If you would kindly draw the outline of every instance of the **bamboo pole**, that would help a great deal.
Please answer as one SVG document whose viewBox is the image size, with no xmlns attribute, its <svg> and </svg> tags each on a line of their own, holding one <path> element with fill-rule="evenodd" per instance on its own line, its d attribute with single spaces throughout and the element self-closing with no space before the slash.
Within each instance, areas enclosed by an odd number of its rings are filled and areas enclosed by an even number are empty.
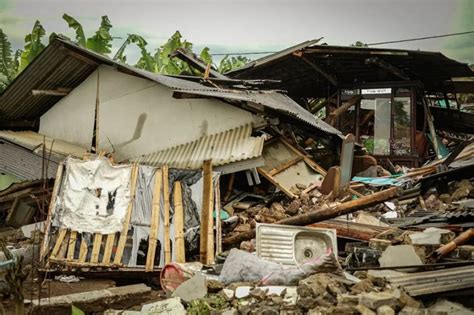
<svg viewBox="0 0 474 315">
<path fill-rule="evenodd" d="M 171 255 L 170 232 L 170 211 L 169 188 L 169 171 L 168 166 L 162 166 L 163 182 L 163 186 L 164 208 L 164 252 L 165 264 L 171 263 Z"/>
<path fill-rule="evenodd" d="M 173 196 L 174 204 L 174 221 L 175 241 L 176 255 L 175 259 L 177 263 L 185 263 L 185 254 L 184 231 L 184 213 L 183 208 L 182 197 L 181 182 L 177 180 L 174 185 L 174 192 Z"/>
<path fill-rule="evenodd" d="M 160 216 L 160 209 L 161 195 L 163 175 L 161 170 L 157 170 L 155 175 L 154 188 L 152 202 L 151 223 L 147 256 L 146 263 L 145 271 L 149 272 L 153 271 L 156 252 L 157 241 L 158 237 L 158 231 Z"/>
</svg>

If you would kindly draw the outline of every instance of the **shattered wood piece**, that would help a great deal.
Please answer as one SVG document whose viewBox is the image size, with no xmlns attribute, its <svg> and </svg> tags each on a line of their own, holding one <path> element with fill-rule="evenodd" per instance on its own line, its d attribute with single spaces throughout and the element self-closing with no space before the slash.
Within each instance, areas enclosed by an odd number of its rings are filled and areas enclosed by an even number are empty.
<svg viewBox="0 0 474 315">
<path fill-rule="evenodd" d="M 298 196 L 282 185 L 271 176 L 268 172 L 261 168 L 257 168 L 258 173 L 259 173 L 267 179 L 267 180 L 278 188 L 291 198 L 297 198 Z"/>
<path fill-rule="evenodd" d="M 79 256 L 79 263 L 81 263 L 85 262 L 87 256 L 88 250 L 87 242 L 85 241 L 84 236 L 84 232 L 81 237 L 80 249 Z"/>
<path fill-rule="evenodd" d="M 326 120 L 326 122 L 332 125 L 334 125 L 335 122 L 337 117 L 338 117 L 345 112 L 362 98 L 358 95 L 352 97 L 346 102 L 331 112 Z"/>
<path fill-rule="evenodd" d="M 277 224 L 296 225 L 307 225 L 334 218 L 338 216 L 347 214 L 373 206 L 397 197 L 399 192 L 397 187 L 394 187 L 369 195 L 362 197 L 358 199 L 339 204 L 331 208 L 318 208 L 304 214 L 284 219 L 277 222 Z M 223 240 L 223 245 L 232 245 L 255 237 L 255 230 L 234 235 Z"/>
<path fill-rule="evenodd" d="M 337 197 L 339 195 L 340 179 L 340 169 L 338 166 L 334 166 L 330 168 L 329 169 L 321 185 L 320 191 L 325 195 L 329 195 L 332 191 L 334 197 Z"/>
<path fill-rule="evenodd" d="M 148 272 L 153 271 L 156 252 L 157 241 L 158 237 L 158 232 L 160 217 L 161 189 L 162 187 L 163 175 L 161 170 L 157 170 L 155 174 L 154 188 L 152 201 L 151 224 L 149 238 L 148 250 L 146 258 L 146 265 L 145 270 Z"/>
<path fill-rule="evenodd" d="M 61 229 L 58 233 L 57 239 L 53 249 L 49 257 L 55 259 L 58 254 L 64 239 L 67 232 L 67 229 Z"/>
<path fill-rule="evenodd" d="M 102 234 L 100 233 L 95 233 L 94 238 L 92 251 L 91 256 L 91 263 L 96 263 L 99 261 L 99 257 L 102 241 Z"/>
<path fill-rule="evenodd" d="M 162 166 L 163 182 L 163 186 L 164 208 L 164 254 L 165 264 L 170 263 L 171 261 L 171 254 L 170 231 L 170 212 L 169 189 L 169 185 L 168 166 Z"/>
<path fill-rule="evenodd" d="M 214 259 L 214 251 L 213 247 L 214 243 L 213 238 L 213 187 L 212 164 L 212 160 L 206 160 L 203 164 L 203 192 L 201 220 L 200 239 L 200 259 L 201 263 L 205 264 L 209 264 L 213 263 Z"/>
<path fill-rule="evenodd" d="M 63 172 L 64 168 L 64 162 L 61 162 L 58 166 L 53 191 L 48 210 L 48 213 L 45 225 L 44 226 L 44 236 L 42 245 L 40 253 L 40 261 L 43 261 L 47 252 L 49 241 L 49 234 L 51 223 L 51 218 L 54 213 L 57 196 L 61 185 Z"/>
<path fill-rule="evenodd" d="M 121 264 L 124 248 L 128 237 L 128 233 L 132 210 L 135 197 L 136 190 L 136 186 L 138 175 L 138 165 L 134 164 L 132 167 L 131 176 L 131 184 L 130 193 L 131 195 L 130 202 L 127 208 L 127 212 L 125 217 L 125 221 L 123 225 L 123 228 L 121 232 L 117 247 L 116 252 L 114 259 L 114 264 Z"/>
<path fill-rule="evenodd" d="M 376 236 L 381 233 L 390 230 L 386 227 L 375 226 L 346 221 L 336 220 L 326 220 L 324 221 L 308 225 L 311 227 L 335 229 L 338 237 L 346 238 L 363 241 L 368 241 Z"/>
<path fill-rule="evenodd" d="M 282 171 L 287 169 L 292 166 L 298 163 L 303 160 L 305 159 L 303 158 L 305 157 L 301 156 L 296 157 L 296 158 L 285 163 L 280 165 L 269 172 L 270 175 L 273 176 L 277 174 L 282 172 Z"/>
<path fill-rule="evenodd" d="M 77 237 L 77 231 L 71 231 L 70 234 L 68 246 L 67 259 L 69 261 L 74 260 L 74 256 L 75 248 Z"/>
<path fill-rule="evenodd" d="M 362 197 L 358 199 L 339 204 L 332 208 L 324 209 L 314 209 L 314 210 L 304 214 L 284 219 L 278 222 L 279 224 L 298 225 L 306 225 L 333 218 L 338 216 L 347 214 L 373 206 L 397 197 L 398 193 L 398 187 L 393 187 L 373 194 Z"/>
<path fill-rule="evenodd" d="M 113 248 L 115 241 L 115 233 L 113 233 L 107 235 L 106 242 L 104 250 L 104 254 L 102 262 L 105 264 L 109 264 L 110 263 L 112 254 Z"/>
<path fill-rule="evenodd" d="M 181 183 L 180 181 L 176 181 L 174 185 L 174 193 L 173 197 L 174 203 L 174 220 L 175 228 L 174 226 L 175 234 L 175 242 L 176 252 L 175 259 L 177 263 L 185 263 L 185 254 L 184 231 L 184 215 L 182 198 Z"/>
<path fill-rule="evenodd" d="M 432 255 L 433 259 L 437 260 L 442 257 L 445 256 L 457 248 L 458 246 L 463 244 L 467 242 L 474 237 L 474 229 L 472 228 L 469 229 L 462 233 L 452 241 L 436 250 Z"/>
</svg>

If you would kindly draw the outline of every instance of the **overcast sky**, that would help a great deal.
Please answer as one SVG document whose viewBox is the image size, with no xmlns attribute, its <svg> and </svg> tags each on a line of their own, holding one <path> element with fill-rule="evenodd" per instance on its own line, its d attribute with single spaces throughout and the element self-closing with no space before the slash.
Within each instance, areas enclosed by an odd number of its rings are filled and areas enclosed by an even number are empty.
<svg viewBox="0 0 474 315">
<path fill-rule="evenodd" d="M 100 16 L 108 15 L 113 25 L 112 34 L 125 39 L 127 33 L 135 33 L 143 36 L 152 48 L 158 47 L 177 30 L 199 50 L 207 45 L 213 53 L 279 50 L 306 40 L 322 37 L 327 44 L 348 45 L 358 40 L 368 43 L 419 37 L 474 30 L 474 0 L 284 0 L 240 0 L 236 1 L 218 0 L 129 1 L 109 0 L 0 0 L 0 26 L 18 49 L 22 46 L 24 35 L 30 31 L 36 19 L 40 20 L 47 32 L 61 33 L 73 38 L 74 34 L 62 19 L 62 14 L 66 13 L 78 19 L 83 25 L 88 36 L 93 34 L 100 22 Z M 441 51 L 449 57 L 466 62 L 474 63 L 474 34 L 382 46 L 387 47 Z M 137 49 L 129 47 L 127 55 L 138 55 Z M 114 44 L 115 50 L 121 43 L 117 39 Z"/>
</svg>

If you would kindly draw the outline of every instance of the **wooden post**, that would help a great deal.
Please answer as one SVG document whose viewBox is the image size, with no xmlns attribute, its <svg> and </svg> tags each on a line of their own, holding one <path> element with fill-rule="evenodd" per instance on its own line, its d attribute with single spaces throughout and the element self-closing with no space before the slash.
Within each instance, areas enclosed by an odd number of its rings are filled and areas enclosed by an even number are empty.
<svg viewBox="0 0 474 315">
<path fill-rule="evenodd" d="M 145 270 L 148 272 L 153 271 L 156 252 L 157 241 L 158 237 L 158 232 L 160 216 L 160 212 L 161 192 L 163 176 L 161 170 L 157 170 L 155 174 L 154 183 L 154 188 L 152 202 L 151 223 L 147 256 Z"/>
<path fill-rule="evenodd" d="M 62 181 L 63 172 L 64 168 L 64 164 L 65 163 L 61 162 L 58 167 L 55 181 L 51 198 L 49 206 L 48 213 L 44 228 L 44 236 L 40 256 L 40 261 L 42 262 L 47 252 L 49 240 L 49 234 L 51 223 L 52 215 L 54 214 L 56 201 Z"/>
<path fill-rule="evenodd" d="M 170 212 L 169 189 L 169 180 L 168 173 L 169 171 L 167 166 L 162 166 L 163 180 L 163 186 L 164 208 L 164 252 L 165 264 L 170 263 L 171 261 L 171 255 L 170 232 Z"/>
<path fill-rule="evenodd" d="M 81 238 L 80 250 L 79 255 L 79 263 L 84 263 L 86 259 L 88 250 L 88 247 L 86 242 L 84 238 L 85 234 L 86 233 L 82 233 Z"/>
<path fill-rule="evenodd" d="M 138 176 L 138 166 L 139 165 L 135 164 L 132 166 L 131 175 L 130 200 L 130 202 L 128 206 L 124 224 L 120 236 L 117 247 L 116 253 L 114 259 L 114 264 L 118 265 L 121 264 L 124 249 L 128 236 L 129 224 L 131 219 L 131 215 L 133 207 L 136 191 L 136 184 Z"/>
<path fill-rule="evenodd" d="M 98 233 L 95 233 L 94 238 L 93 245 L 90 262 L 93 263 L 97 263 L 99 259 L 99 257 L 102 241 L 102 234 Z"/>
<path fill-rule="evenodd" d="M 212 164 L 212 160 L 206 160 L 203 164 L 203 192 L 201 216 L 200 243 L 200 259 L 201 263 L 205 264 L 209 264 L 213 263 L 214 259 L 214 253 L 213 246 L 214 248 L 213 233 L 213 187 Z"/>
<path fill-rule="evenodd" d="M 112 233 L 107 235 L 104 251 L 104 255 L 102 260 L 103 264 L 107 265 L 110 264 L 111 258 L 112 256 L 113 246 L 115 242 L 115 233 Z"/>
<path fill-rule="evenodd" d="M 221 210 L 220 189 L 220 183 L 221 182 L 217 181 L 215 189 L 215 195 L 214 206 L 216 213 L 216 244 L 216 255 L 220 254 L 222 251 L 222 237 L 221 216 Z"/>
<path fill-rule="evenodd" d="M 177 180 L 174 184 L 174 192 L 173 196 L 174 204 L 174 229 L 175 233 L 176 263 L 185 263 L 185 254 L 184 231 L 184 213 L 183 208 L 182 197 L 181 182 Z"/>
</svg>

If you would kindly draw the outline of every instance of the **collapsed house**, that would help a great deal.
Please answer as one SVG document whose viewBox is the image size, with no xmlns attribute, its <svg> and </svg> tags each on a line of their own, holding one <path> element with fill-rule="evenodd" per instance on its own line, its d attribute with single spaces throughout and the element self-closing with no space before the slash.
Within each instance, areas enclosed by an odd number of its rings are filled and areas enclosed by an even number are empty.
<svg viewBox="0 0 474 315">
<path fill-rule="evenodd" d="M 471 116 L 454 101 L 456 92 L 471 92 L 472 84 L 451 79 L 474 76 L 468 67 L 436 53 L 318 45 L 313 40 L 252 62 L 242 68 L 223 75 L 182 49 L 172 53 L 204 76 L 164 76 L 137 69 L 97 54 L 57 36 L 0 96 L 0 171 L 1 175 L 0 206 L 2 225 L 11 230 L 32 222 L 42 221 L 38 268 L 51 274 L 97 275 L 150 276 L 172 298 L 148 304 L 151 289 L 143 284 L 44 299 L 39 294 L 28 301 L 35 313 L 62 311 L 74 304 L 89 312 L 105 310 L 101 298 L 111 302 L 106 307 L 140 306 L 142 315 L 157 311 L 178 314 L 185 313 L 182 303 L 193 313 L 231 308 L 243 312 L 272 310 L 294 313 L 317 311 L 324 314 L 416 313 L 430 309 L 423 299 L 439 294 L 467 294 L 474 287 L 472 262 L 473 156 Z M 439 117 L 458 117 L 461 125 Z M 139 304 L 130 297 L 141 297 Z"/>
<path fill-rule="evenodd" d="M 435 154 L 445 156 L 446 152 L 436 138 L 435 132 L 450 132 L 472 134 L 474 130 L 474 114 L 462 110 L 457 99 L 458 93 L 472 93 L 474 89 L 473 72 L 467 65 L 450 59 L 437 52 L 418 51 L 365 47 L 343 47 L 317 44 L 319 40 L 308 41 L 254 61 L 227 74 L 232 79 L 271 79 L 281 81 L 275 84 L 275 88 L 287 91 L 289 96 L 313 113 L 325 117 L 325 121 L 336 127 L 344 134 L 351 133 L 355 135 L 356 141 L 364 145 L 368 153 L 374 156 L 380 161 L 390 159 L 392 163 L 415 167 L 423 164 L 427 157 L 428 142 L 433 143 Z"/>
</svg>

